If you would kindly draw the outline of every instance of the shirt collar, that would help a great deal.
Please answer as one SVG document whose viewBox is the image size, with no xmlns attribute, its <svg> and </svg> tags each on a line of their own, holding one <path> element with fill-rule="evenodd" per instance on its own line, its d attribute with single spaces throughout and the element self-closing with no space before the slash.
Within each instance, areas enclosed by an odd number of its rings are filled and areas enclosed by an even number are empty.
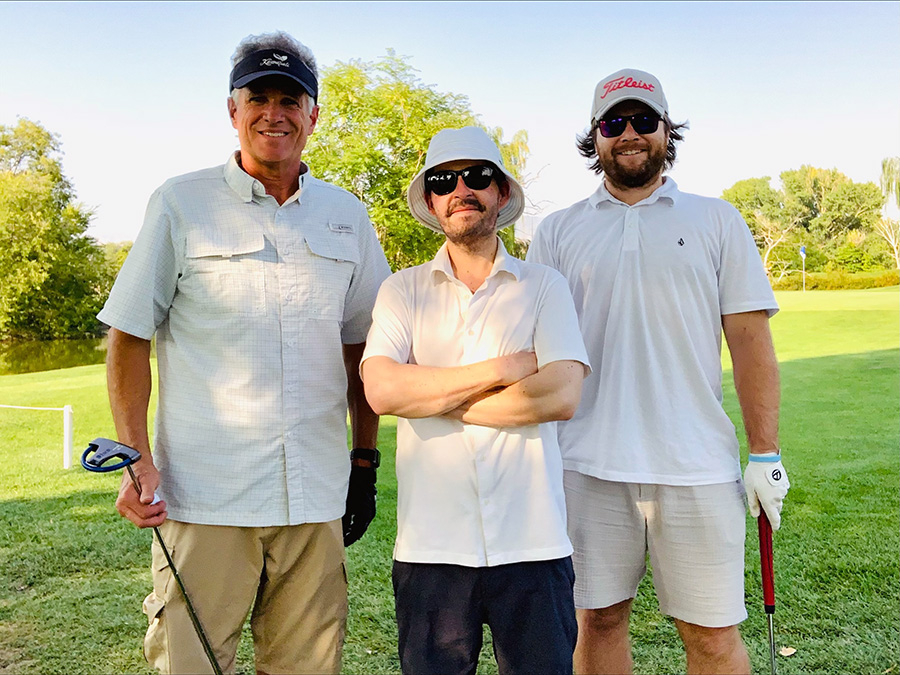
<svg viewBox="0 0 900 675">
<path fill-rule="evenodd" d="M 241 168 L 238 162 L 240 151 L 238 150 L 231 155 L 224 168 L 224 175 L 226 182 L 244 202 L 251 202 L 254 196 L 262 198 L 267 194 L 261 181 L 252 177 Z M 307 170 L 299 175 L 299 190 L 285 204 L 295 199 L 299 202 L 304 185 L 311 176 L 308 165 L 302 164 Z"/>
<path fill-rule="evenodd" d="M 501 239 L 497 236 L 498 246 L 493 263 L 492 269 L 487 278 L 489 279 L 503 273 L 509 274 L 515 279 L 520 278 L 521 262 L 508 253 Z M 450 280 L 455 280 L 446 240 L 436 254 L 430 264 L 433 277 L 439 274 Z"/>
<path fill-rule="evenodd" d="M 645 199 L 635 204 L 634 206 L 652 204 L 660 200 L 665 200 L 672 204 L 676 202 L 678 194 L 678 190 L 677 185 L 671 177 L 666 176 L 662 185 L 658 188 L 649 196 Z M 604 202 L 609 202 L 615 204 L 625 204 L 618 199 L 610 194 L 606 186 L 605 180 L 602 180 L 599 187 L 588 199 L 591 206 L 597 209 Z"/>
</svg>

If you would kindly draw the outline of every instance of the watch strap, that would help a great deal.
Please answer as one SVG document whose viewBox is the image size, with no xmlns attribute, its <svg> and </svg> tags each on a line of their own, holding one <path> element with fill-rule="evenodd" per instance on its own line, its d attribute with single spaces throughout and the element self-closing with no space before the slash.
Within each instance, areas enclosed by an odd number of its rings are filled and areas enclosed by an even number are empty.
<svg viewBox="0 0 900 675">
<path fill-rule="evenodd" d="M 379 450 L 375 448 L 354 448 L 350 454 L 351 461 L 358 459 L 370 462 L 372 467 L 377 469 L 380 465 L 381 458 L 381 454 Z"/>
</svg>

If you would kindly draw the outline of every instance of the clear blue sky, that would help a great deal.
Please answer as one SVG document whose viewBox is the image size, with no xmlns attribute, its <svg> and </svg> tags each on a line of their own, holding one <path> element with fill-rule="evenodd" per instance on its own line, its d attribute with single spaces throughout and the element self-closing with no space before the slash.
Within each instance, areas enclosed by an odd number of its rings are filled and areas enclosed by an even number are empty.
<svg viewBox="0 0 900 675">
<path fill-rule="evenodd" d="M 777 174 L 804 164 L 840 170 L 856 181 L 878 181 L 882 158 L 900 154 L 900 2 L 627 2 L 113 3 L 0 3 L 0 124 L 14 124 L 18 116 L 38 121 L 62 138 L 65 173 L 73 180 L 79 200 L 97 210 L 90 234 L 105 242 L 135 238 L 149 194 L 167 177 L 223 162 L 238 143 L 225 109 L 230 58 L 238 41 L 249 34 L 285 29 L 313 49 L 321 67 L 352 59 L 374 60 L 391 48 L 409 60 L 424 81 L 440 91 L 466 95 L 485 124 L 502 127 L 509 138 L 516 129 L 527 129 L 532 153 L 528 165 L 532 221 L 588 195 L 598 184 L 574 149 L 574 136 L 587 125 L 594 85 L 600 78 L 625 66 L 653 72 L 662 81 L 674 120 L 691 122 L 672 175 L 683 190 L 716 196 L 739 179 Z"/>
</svg>

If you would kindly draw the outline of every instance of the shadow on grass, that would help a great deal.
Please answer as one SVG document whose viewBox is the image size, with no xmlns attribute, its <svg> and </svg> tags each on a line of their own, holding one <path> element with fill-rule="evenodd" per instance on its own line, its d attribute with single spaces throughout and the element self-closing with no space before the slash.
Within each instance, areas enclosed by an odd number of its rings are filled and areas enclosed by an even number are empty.
<svg viewBox="0 0 900 675">
<path fill-rule="evenodd" d="M 785 502 L 783 527 L 774 535 L 777 645 L 797 648 L 797 653 L 789 658 L 779 657 L 779 673 L 878 673 L 898 671 L 897 637 L 900 632 L 900 561 L 900 421 L 900 353 L 894 349 L 793 361 L 781 364 L 782 395 L 781 442 L 792 487 Z M 767 667 L 768 640 L 762 607 L 756 523 L 748 519 L 746 596 L 750 619 L 742 626 L 755 667 L 762 673 Z M 733 389 L 726 388 L 726 408 L 742 434 L 739 411 Z"/>
<path fill-rule="evenodd" d="M 776 631 L 778 645 L 797 648 L 795 656 L 779 659 L 779 673 L 881 673 L 898 671 L 897 637 L 900 632 L 900 561 L 900 453 L 898 427 L 900 357 L 895 349 L 874 352 L 792 361 L 782 364 L 782 442 L 792 486 L 784 512 L 784 527 L 775 535 Z M 137 530 L 114 511 L 115 492 L 108 488 L 80 490 L 64 497 L 0 501 L 0 673 L 77 673 L 148 672 L 139 647 L 146 624 L 139 605 L 149 589 L 149 532 Z M 379 444 L 385 455 L 379 478 L 379 514 L 364 539 L 347 550 L 351 600 L 344 673 L 399 673 L 390 579 L 391 553 L 395 532 L 396 492 L 392 451 L 394 428 L 385 424 Z M 658 613 L 650 582 L 645 578 L 636 597 L 632 631 L 637 672 L 666 673 L 684 671 L 683 655 L 672 622 Z M 745 596 L 750 617 L 742 626 L 755 672 L 766 672 L 768 643 L 761 596 L 755 522 L 748 520 Z M 740 415 L 732 387 L 726 383 L 726 409 L 739 427 Z M 239 652 L 239 672 L 252 672 L 252 655 L 245 639 Z M 496 673 L 486 644 L 479 673 Z"/>
</svg>

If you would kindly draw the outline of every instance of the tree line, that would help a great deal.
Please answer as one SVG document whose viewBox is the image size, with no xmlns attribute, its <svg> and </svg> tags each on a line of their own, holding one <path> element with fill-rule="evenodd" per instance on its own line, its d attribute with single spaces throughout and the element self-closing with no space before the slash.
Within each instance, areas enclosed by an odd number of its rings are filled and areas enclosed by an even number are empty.
<svg viewBox="0 0 900 675">
<path fill-rule="evenodd" d="M 778 187 L 772 186 L 770 177 L 753 178 L 740 181 L 724 191 L 722 197 L 737 208 L 752 231 L 770 279 L 776 281 L 787 274 L 804 268 L 808 271 L 835 271 L 856 272 L 893 269 L 900 266 L 900 239 L 897 221 L 881 216 L 888 195 L 897 196 L 896 187 L 891 188 L 890 167 L 896 165 L 897 158 L 888 158 L 883 163 L 882 188 L 870 182 L 856 183 L 836 169 L 823 169 L 806 166 L 780 173 Z"/>
<path fill-rule="evenodd" d="M 498 144 L 507 168 L 527 187 L 525 168 L 529 153 L 527 132 L 519 130 L 506 142 L 502 128 L 485 127 L 465 96 L 442 93 L 423 83 L 410 65 L 391 51 L 375 62 L 352 60 L 323 69 L 320 85 L 321 106 L 317 127 L 303 156 L 318 177 L 349 190 L 365 204 L 393 270 L 429 261 L 442 243 L 442 237 L 418 225 L 406 207 L 405 189 L 411 177 L 422 167 L 430 138 L 442 128 L 481 125 Z M 130 248 L 130 242 L 101 244 L 86 233 L 94 212 L 76 201 L 73 187 L 62 171 L 60 138 L 37 123 L 22 118 L 13 126 L 0 126 L 0 339 L 40 340 L 97 336 L 102 331 L 96 317 Z M 881 185 L 854 182 L 836 170 L 806 166 L 783 172 L 774 186 L 770 177 L 743 179 L 721 194 L 739 210 L 753 233 L 770 279 L 776 280 L 799 269 L 861 271 L 900 267 L 900 233 L 897 222 L 880 216 L 888 195 L 900 201 L 900 158 L 892 157 L 884 161 Z M 511 227 L 500 232 L 509 252 L 523 258 L 528 243 L 516 240 Z"/>
</svg>

